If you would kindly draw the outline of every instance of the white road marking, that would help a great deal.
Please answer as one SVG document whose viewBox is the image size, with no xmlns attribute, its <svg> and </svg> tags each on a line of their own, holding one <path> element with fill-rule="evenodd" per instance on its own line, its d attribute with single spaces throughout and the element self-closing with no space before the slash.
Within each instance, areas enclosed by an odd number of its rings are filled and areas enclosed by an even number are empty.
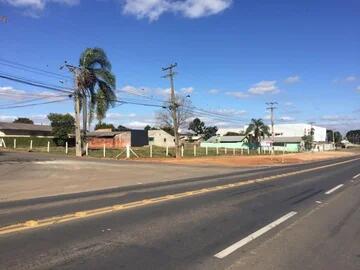
<svg viewBox="0 0 360 270">
<path fill-rule="evenodd" d="M 354 179 L 358 178 L 360 175 L 360 173 L 356 175 L 352 178 Z"/>
<path fill-rule="evenodd" d="M 319 201 L 316 201 L 316 203 L 321 204 L 323 202 Z"/>
<path fill-rule="evenodd" d="M 324 193 L 327 195 L 328 195 L 332 193 L 338 189 L 344 186 L 344 184 L 341 184 L 331 189 Z"/>
<path fill-rule="evenodd" d="M 259 237 L 274 228 L 292 217 L 298 213 L 293 211 L 292 211 L 264 227 L 246 237 L 230 246 L 229 247 L 214 255 L 216 257 L 220 259 L 224 258 L 243 246 L 247 244 L 253 240 Z"/>
</svg>

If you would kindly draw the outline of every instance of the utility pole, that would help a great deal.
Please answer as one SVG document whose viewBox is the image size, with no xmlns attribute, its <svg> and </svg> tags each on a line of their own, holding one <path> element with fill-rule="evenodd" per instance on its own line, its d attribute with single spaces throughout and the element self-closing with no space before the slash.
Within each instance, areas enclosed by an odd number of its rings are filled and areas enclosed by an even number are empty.
<svg viewBox="0 0 360 270">
<path fill-rule="evenodd" d="M 274 106 L 278 104 L 277 102 L 267 102 L 266 105 L 270 106 L 266 109 L 269 110 L 270 110 L 271 122 L 272 141 L 272 149 L 274 149 L 275 134 L 274 129 L 274 110 L 278 108 Z"/>
<path fill-rule="evenodd" d="M 313 143 L 314 139 L 314 133 L 313 126 L 315 123 L 316 122 L 313 121 L 309 122 L 311 128 L 310 129 L 311 143 L 311 148 L 313 152 L 314 148 L 313 150 L 314 145 Z"/>
<path fill-rule="evenodd" d="M 172 116 L 173 123 L 174 129 L 175 144 L 176 152 L 176 158 L 180 158 L 181 157 L 180 150 L 179 138 L 178 129 L 179 129 L 177 113 L 177 109 L 179 105 L 176 103 L 176 99 L 174 85 L 174 77 L 176 74 L 173 69 L 178 66 L 176 62 L 175 64 L 171 64 L 170 66 L 163 68 L 161 70 L 168 73 L 162 77 L 171 79 L 170 80 L 170 104 L 169 108 L 171 112 Z"/>
<path fill-rule="evenodd" d="M 62 68 L 63 70 L 64 66 L 69 69 L 68 70 L 74 74 L 74 89 L 75 109 L 75 146 L 76 156 L 81 157 L 82 155 L 82 141 L 81 136 L 80 115 L 80 100 L 81 96 L 79 86 L 78 79 L 79 73 L 81 69 L 78 67 L 68 64 L 65 60 L 65 65 L 60 67 L 61 70 Z"/>
</svg>

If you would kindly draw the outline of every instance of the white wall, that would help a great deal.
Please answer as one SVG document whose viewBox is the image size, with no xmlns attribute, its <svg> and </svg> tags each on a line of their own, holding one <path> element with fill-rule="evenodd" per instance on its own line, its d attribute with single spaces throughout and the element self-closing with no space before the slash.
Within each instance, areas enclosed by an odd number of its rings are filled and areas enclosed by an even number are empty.
<svg viewBox="0 0 360 270">
<path fill-rule="evenodd" d="M 173 147 L 175 146 L 174 137 L 168 133 L 162 130 L 149 130 L 148 133 L 149 140 L 149 144 L 152 145 L 163 147 L 169 146 L 167 147 Z M 150 141 L 150 138 L 153 138 L 153 141 Z"/>
<path fill-rule="evenodd" d="M 274 129 L 276 137 L 302 137 L 305 135 L 309 135 L 311 130 L 311 125 L 309 124 L 279 124 L 274 126 Z M 317 142 L 325 142 L 326 140 L 326 128 L 321 127 L 313 125 L 314 133 L 314 141 Z"/>
</svg>

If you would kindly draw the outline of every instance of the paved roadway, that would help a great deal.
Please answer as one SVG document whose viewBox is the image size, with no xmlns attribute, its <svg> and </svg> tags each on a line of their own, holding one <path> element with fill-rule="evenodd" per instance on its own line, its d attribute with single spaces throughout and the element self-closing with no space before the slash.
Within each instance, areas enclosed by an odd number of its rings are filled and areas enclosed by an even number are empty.
<svg viewBox="0 0 360 270">
<path fill-rule="evenodd" d="M 263 169 L 218 177 L 211 177 L 171 183 L 154 184 L 137 187 L 120 188 L 105 192 L 95 192 L 22 201 L 0 203 L 0 269 L 226 269 L 349 269 L 360 270 L 360 177 L 359 156 L 309 164 Z M 160 202 L 88 217 L 80 217 L 58 224 L 1 234 L 1 229 L 9 225 L 87 210 L 197 190 L 208 190 L 215 186 L 226 186 L 222 189 L 198 194 L 191 193 L 181 198 L 173 198 Z M 251 181 L 245 184 L 246 180 L 253 180 L 282 174 L 284 175 L 261 181 Z M 232 183 L 242 183 L 232 187 L 227 185 Z"/>
</svg>

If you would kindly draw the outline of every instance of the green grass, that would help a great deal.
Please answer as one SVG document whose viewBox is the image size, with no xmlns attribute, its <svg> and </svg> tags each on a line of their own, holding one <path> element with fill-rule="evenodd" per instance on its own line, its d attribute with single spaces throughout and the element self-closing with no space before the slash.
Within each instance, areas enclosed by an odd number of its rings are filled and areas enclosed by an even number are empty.
<svg viewBox="0 0 360 270">
<path fill-rule="evenodd" d="M 208 152 L 206 156 L 206 148 L 200 147 L 196 147 L 196 157 L 213 156 L 233 156 L 233 149 L 219 148 L 217 153 L 216 148 L 208 148 Z M 152 158 L 175 158 L 175 148 L 173 147 L 169 148 L 168 156 L 166 156 L 166 148 L 154 146 L 152 148 Z M 115 158 L 122 159 L 126 158 L 126 149 L 106 149 L 105 157 L 115 159 Z M 150 146 L 145 146 L 143 147 L 135 147 L 131 148 L 136 154 L 140 158 L 150 158 Z M 32 152 L 40 152 L 47 153 L 47 143 L 48 139 L 45 140 L 39 140 L 35 144 L 33 140 L 33 147 Z M 104 154 L 103 149 L 89 149 L 88 156 L 96 158 L 104 158 Z M 50 153 L 54 154 L 65 155 L 65 147 L 60 147 L 53 145 L 55 144 L 50 143 Z M 21 140 L 22 144 L 17 145 L 16 151 L 29 151 L 30 143 L 26 146 L 26 142 L 30 142 L 30 140 L 30 138 L 23 138 L 28 140 Z M 185 146 L 184 149 L 184 157 L 187 158 L 194 157 L 194 146 Z M 255 156 L 259 155 L 257 150 L 252 150 L 248 151 L 244 149 L 242 152 L 242 155 L 247 156 Z M 75 147 L 68 147 L 68 156 L 75 156 Z M 236 157 L 241 155 L 241 150 L 236 148 L 235 153 Z M 13 143 L 7 143 L 7 149 L 13 149 Z M 281 155 L 284 153 L 281 151 L 276 151 L 274 155 Z M 131 158 L 136 159 L 137 157 L 131 152 Z M 269 155 L 269 153 L 263 154 L 260 155 Z"/>
</svg>

